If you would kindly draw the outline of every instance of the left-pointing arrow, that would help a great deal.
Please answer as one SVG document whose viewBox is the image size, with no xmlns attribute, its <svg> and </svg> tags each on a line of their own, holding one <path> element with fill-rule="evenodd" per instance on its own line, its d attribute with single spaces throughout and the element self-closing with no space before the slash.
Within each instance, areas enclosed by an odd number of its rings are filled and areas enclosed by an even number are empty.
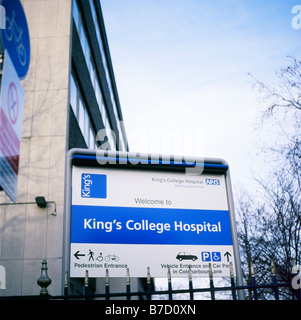
<svg viewBox="0 0 301 320">
<path fill-rule="evenodd" d="M 80 256 L 85 256 L 85 254 L 80 254 L 80 251 L 77 251 L 74 255 L 78 260 Z"/>
</svg>

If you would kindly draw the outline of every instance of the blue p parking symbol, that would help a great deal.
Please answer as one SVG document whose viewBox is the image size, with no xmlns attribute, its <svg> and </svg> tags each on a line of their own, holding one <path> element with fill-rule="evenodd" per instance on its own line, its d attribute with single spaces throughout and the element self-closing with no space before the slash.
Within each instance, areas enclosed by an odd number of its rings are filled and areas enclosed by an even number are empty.
<svg viewBox="0 0 301 320">
<path fill-rule="evenodd" d="M 211 256 L 210 252 L 203 252 L 201 253 L 202 261 L 211 261 Z"/>
</svg>

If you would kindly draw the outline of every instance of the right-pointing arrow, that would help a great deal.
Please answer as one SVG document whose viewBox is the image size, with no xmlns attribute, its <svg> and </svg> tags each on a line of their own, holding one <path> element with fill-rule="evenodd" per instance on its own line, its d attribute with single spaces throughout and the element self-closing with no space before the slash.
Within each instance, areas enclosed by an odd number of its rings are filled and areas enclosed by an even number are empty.
<svg viewBox="0 0 301 320">
<path fill-rule="evenodd" d="M 227 251 L 224 255 L 224 258 L 226 255 L 227 259 L 227 262 L 229 262 L 229 257 L 233 256 Z"/>
</svg>

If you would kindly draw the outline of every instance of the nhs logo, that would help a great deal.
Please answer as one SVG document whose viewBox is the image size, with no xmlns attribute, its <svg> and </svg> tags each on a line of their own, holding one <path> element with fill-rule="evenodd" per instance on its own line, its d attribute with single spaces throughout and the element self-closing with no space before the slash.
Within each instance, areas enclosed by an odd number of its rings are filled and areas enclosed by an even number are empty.
<svg viewBox="0 0 301 320">
<path fill-rule="evenodd" d="M 107 196 L 107 176 L 103 174 L 94 174 L 82 173 L 81 176 L 81 197 L 84 198 L 106 198 Z"/>
<path fill-rule="evenodd" d="M 220 179 L 211 179 L 207 178 L 206 180 L 205 178 L 205 183 L 208 185 L 220 185 Z"/>
</svg>

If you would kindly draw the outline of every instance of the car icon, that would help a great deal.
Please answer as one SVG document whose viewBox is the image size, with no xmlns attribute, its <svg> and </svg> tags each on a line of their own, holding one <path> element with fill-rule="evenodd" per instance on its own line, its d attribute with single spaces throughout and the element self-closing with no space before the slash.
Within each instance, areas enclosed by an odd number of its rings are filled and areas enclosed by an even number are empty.
<svg viewBox="0 0 301 320">
<path fill-rule="evenodd" d="M 176 257 L 176 259 L 180 260 L 178 261 L 186 260 L 190 260 L 194 261 L 198 259 L 199 258 L 195 255 L 193 255 L 187 252 L 180 252 Z"/>
</svg>

